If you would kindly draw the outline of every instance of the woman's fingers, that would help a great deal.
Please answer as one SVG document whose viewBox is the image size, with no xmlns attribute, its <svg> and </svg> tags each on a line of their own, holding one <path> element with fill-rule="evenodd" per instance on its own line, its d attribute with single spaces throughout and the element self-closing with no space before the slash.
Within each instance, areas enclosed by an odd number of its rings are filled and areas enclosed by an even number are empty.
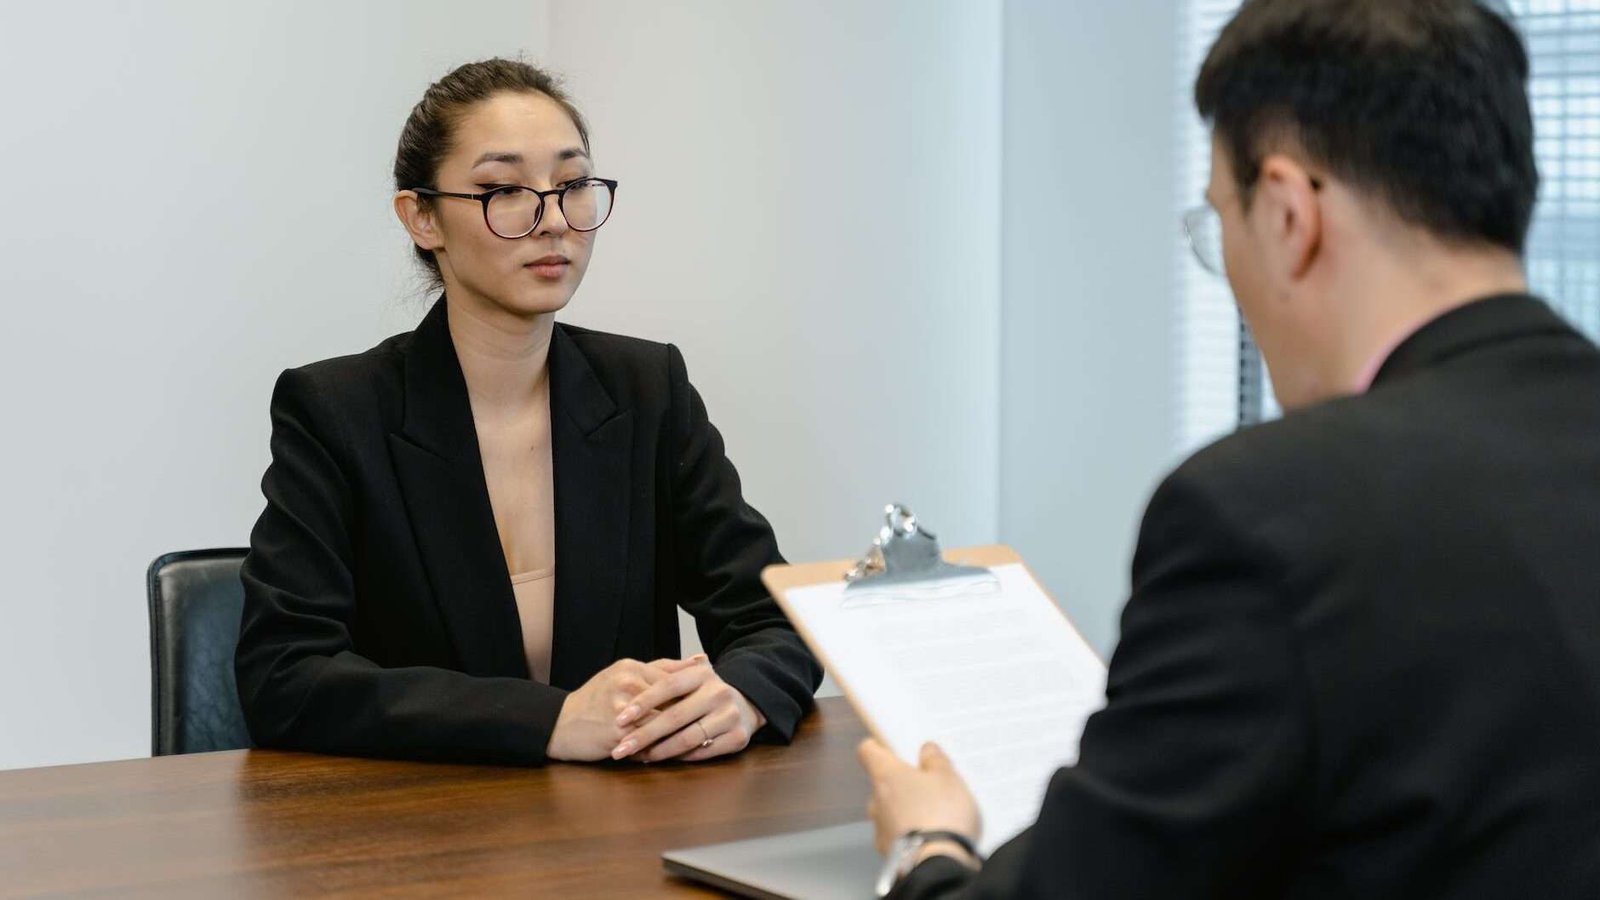
<svg viewBox="0 0 1600 900">
<path fill-rule="evenodd" d="M 687 688 L 682 693 L 687 695 L 680 701 L 659 711 L 658 715 L 625 732 L 612 754 L 612 758 L 620 760 L 636 753 L 679 731 L 712 710 L 717 701 L 718 691 L 697 691 L 698 684 Z M 641 702 L 624 711 L 624 716 L 633 713 L 629 720 L 636 719 L 645 707 Z M 689 670 L 669 677 L 669 679 L 696 674 L 696 670 Z"/>
<path fill-rule="evenodd" d="M 665 658 L 654 660 L 647 665 L 663 673 L 668 674 L 683 670 L 708 661 L 708 657 L 702 653 L 681 659 Z"/>
<path fill-rule="evenodd" d="M 618 727 L 627 727 L 642 717 L 645 712 L 659 709 L 672 701 L 690 694 L 706 682 L 712 676 L 712 668 L 702 660 L 665 676 L 634 696 L 616 719 Z"/>
<path fill-rule="evenodd" d="M 647 762 L 660 762 L 680 757 L 685 761 L 695 761 L 740 749 L 748 739 L 741 740 L 737 730 L 740 723 L 737 710 L 729 706 L 715 709 L 649 748 L 644 757 Z M 711 741 L 711 745 L 705 746 L 707 740 Z"/>
<path fill-rule="evenodd" d="M 695 749 L 687 754 L 676 758 L 679 762 L 690 763 L 695 763 L 733 754 L 738 752 L 748 745 L 748 740 L 742 743 L 735 741 L 724 735 L 715 740 L 711 746 Z"/>
</svg>

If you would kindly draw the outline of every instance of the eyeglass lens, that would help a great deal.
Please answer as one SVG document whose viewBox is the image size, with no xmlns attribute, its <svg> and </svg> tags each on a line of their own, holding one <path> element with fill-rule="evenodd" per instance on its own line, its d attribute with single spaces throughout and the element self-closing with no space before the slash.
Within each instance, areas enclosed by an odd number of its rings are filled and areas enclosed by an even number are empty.
<svg viewBox="0 0 1600 900">
<path fill-rule="evenodd" d="M 495 234 L 507 238 L 519 238 L 532 232 L 542 217 L 543 199 L 529 188 L 514 188 L 498 191 L 489 198 L 486 210 L 487 224 Z M 612 191 L 607 183 L 591 179 L 572 183 L 559 196 L 560 209 L 570 227 L 579 231 L 591 231 L 600 227 L 609 216 L 612 205 Z"/>
</svg>

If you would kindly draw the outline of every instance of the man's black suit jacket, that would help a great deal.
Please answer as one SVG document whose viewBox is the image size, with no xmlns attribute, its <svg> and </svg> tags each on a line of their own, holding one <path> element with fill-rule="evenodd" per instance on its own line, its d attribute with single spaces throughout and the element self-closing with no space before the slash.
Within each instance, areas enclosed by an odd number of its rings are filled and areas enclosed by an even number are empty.
<svg viewBox="0 0 1600 900">
<path fill-rule="evenodd" d="M 1036 825 L 999 851 L 976 878 L 944 857 L 925 862 L 898 889 L 900 897 L 1199 898 L 1523 898 L 1600 899 L 1600 352 L 1533 297 L 1507 295 L 1471 304 L 1432 322 L 1391 354 L 1369 393 L 1330 402 L 1232 436 L 1195 455 L 1160 485 L 1144 518 L 1104 708 L 1086 726 L 1079 763 L 1054 777 Z"/>
<path fill-rule="evenodd" d="M 246 604 L 236 656 L 237 683 L 247 723 L 257 745 L 356 755 L 539 764 L 566 694 L 614 661 L 679 655 L 678 607 L 689 611 L 718 674 L 751 701 L 769 720 L 757 739 L 786 741 L 809 706 L 822 671 L 758 580 L 762 567 L 782 561 L 770 525 L 742 499 L 739 480 L 675 347 L 557 324 L 548 356 L 555 499 L 556 585 L 550 686 L 529 680 L 515 600 L 490 504 L 466 387 L 440 299 L 415 331 L 392 338 L 367 352 L 284 372 L 272 398 L 272 461 L 262 483 L 266 502 L 242 570 Z"/>
</svg>

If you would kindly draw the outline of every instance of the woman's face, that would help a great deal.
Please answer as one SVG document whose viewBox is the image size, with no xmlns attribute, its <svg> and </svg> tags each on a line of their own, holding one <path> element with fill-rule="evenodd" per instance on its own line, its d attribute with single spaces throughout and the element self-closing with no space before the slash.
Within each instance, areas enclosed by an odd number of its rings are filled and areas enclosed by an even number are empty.
<svg viewBox="0 0 1600 900">
<path fill-rule="evenodd" d="M 557 312 L 569 302 L 586 271 L 596 233 L 571 230 L 554 195 L 545 198 L 542 217 L 533 232 L 519 239 L 504 239 L 487 228 L 481 203 L 464 199 L 439 197 L 432 199 L 432 210 L 416 213 L 427 220 L 422 231 L 407 223 L 419 245 L 434 250 L 451 299 L 480 304 L 522 317 Z M 546 191 L 595 173 L 574 122 L 557 102 L 540 93 L 500 93 L 468 108 L 455 125 L 452 150 L 442 162 L 435 181 L 438 191 L 480 193 L 498 186 L 521 185 Z"/>
</svg>

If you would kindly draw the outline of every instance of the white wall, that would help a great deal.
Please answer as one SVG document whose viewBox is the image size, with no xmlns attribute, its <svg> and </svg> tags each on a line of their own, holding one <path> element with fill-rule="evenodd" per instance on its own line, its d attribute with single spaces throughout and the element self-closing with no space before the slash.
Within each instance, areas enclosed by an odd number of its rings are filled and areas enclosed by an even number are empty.
<svg viewBox="0 0 1600 900">
<path fill-rule="evenodd" d="M 617 211 L 598 242 L 597 258 L 568 318 L 574 322 L 678 343 L 744 478 L 748 499 L 772 519 L 786 554 L 795 559 L 838 558 L 865 550 L 887 501 L 904 500 L 951 544 L 993 541 L 997 535 L 1000 152 L 1000 0 L 811 0 L 807 2 L 556 0 L 549 62 L 564 73 L 591 120 L 598 170 L 620 180 Z"/>
<path fill-rule="evenodd" d="M 884 501 L 904 498 L 954 544 L 995 540 L 998 530 L 1000 0 L 768 3 L 524 2 L 216 3 L 212 1 L 0 5 L 0 92 L 8 122 L 0 135 L 7 215 L 0 218 L 0 283 L 10 347 L 0 360 L 0 399 L 8 434 L 0 481 L 0 563 L 9 578 L 0 608 L 0 768 L 144 755 L 149 750 L 148 645 L 142 574 L 151 558 L 169 549 L 242 544 L 260 508 L 270 385 L 281 368 L 360 349 L 413 324 L 421 311 L 403 234 L 390 216 L 388 172 L 400 123 L 427 83 L 461 60 L 521 51 L 571 73 L 571 86 L 592 117 L 601 169 L 624 183 L 572 321 L 678 342 L 758 506 L 769 514 L 792 557 L 842 556 L 861 551 Z"/>
<path fill-rule="evenodd" d="M 1175 378 L 1171 280 L 1175 229 L 1173 96 L 1176 13 L 1174 0 L 1007 0 L 1005 7 L 1003 414 L 1001 468 L 1001 537 L 1021 552 L 1095 646 L 1108 651 L 1115 642 L 1137 521 L 1163 469 L 1172 464 Z"/>
</svg>

